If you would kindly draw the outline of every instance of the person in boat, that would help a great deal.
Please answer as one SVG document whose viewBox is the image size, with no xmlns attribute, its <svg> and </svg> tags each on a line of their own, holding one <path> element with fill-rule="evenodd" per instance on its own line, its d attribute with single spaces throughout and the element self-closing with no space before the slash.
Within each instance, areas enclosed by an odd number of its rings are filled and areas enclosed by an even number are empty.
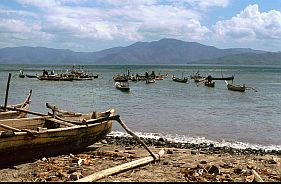
<svg viewBox="0 0 281 184">
<path fill-rule="evenodd" d="M 47 70 L 44 69 L 43 72 L 43 77 L 48 76 L 49 75 Z"/>
<path fill-rule="evenodd" d="M 148 79 L 149 75 L 148 77 L 148 72 L 145 72 L 145 78 Z"/>
<path fill-rule="evenodd" d="M 150 75 L 152 79 L 155 79 L 156 77 L 155 73 L 156 72 L 152 71 L 151 75 Z"/>
</svg>

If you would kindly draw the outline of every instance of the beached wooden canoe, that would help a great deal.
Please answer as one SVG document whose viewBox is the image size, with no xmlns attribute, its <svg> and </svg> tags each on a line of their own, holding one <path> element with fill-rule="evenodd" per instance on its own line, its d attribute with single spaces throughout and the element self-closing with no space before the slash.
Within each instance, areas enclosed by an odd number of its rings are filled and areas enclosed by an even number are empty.
<svg viewBox="0 0 281 184">
<path fill-rule="evenodd" d="M 245 84 L 242 85 L 230 84 L 225 80 L 225 82 L 227 85 L 228 90 L 237 91 L 241 92 L 245 92 L 246 88 Z"/>
<path fill-rule="evenodd" d="M 68 115 L 60 114 L 60 118 L 56 119 L 57 115 L 52 116 L 50 115 L 28 118 L 14 119 L 0 120 L 0 165 L 3 165 L 16 162 L 21 162 L 59 154 L 72 153 L 87 147 L 104 138 L 107 134 L 111 132 L 112 126 L 112 121 L 114 118 L 114 109 L 103 112 L 92 112 L 87 114 L 79 113 L 68 113 Z"/>
<path fill-rule="evenodd" d="M 28 95 L 24 101 L 22 103 L 14 105 L 8 105 L 6 110 L 5 111 L 3 106 L 1 106 L 0 111 L 0 120 L 5 119 L 9 119 L 22 118 L 27 117 L 27 113 L 26 112 L 22 112 L 13 110 L 8 110 L 11 108 L 17 108 L 27 110 L 29 110 L 29 105 L 31 101 L 31 97 L 32 91 L 31 89 Z"/>
</svg>

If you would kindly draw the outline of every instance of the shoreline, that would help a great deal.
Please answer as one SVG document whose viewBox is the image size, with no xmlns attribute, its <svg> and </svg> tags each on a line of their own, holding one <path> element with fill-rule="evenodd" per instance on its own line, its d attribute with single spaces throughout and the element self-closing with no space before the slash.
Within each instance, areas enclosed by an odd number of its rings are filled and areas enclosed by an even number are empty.
<svg viewBox="0 0 281 184">
<path fill-rule="evenodd" d="M 281 156 L 281 149 L 279 150 L 268 150 L 248 148 L 242 149 L 244 148 L 235 148 L 227 146 L 214 146 L 214 144 L 210 143 L 211 144 L 205 143 L 191 143 L 185 142 L 187 143 L 168 141 L 167 139 L 161 138 L 158 139 L 154 138 L 148 138 L 140 137 L 140 139 L 144 141 L 144 143 L 148 146 L 160 146 L 170 148 L 189 149 L 206 154 L 214 154 L 227 153 L 235 155 L 245 155 L 250 154 L 263 156 L 264 155 L 277 155 Z M 109 135 L 104 139 L 106 140 L 108 144 L 114 144 L 125 145 L 129 146 L 138 145 L 137 141 L 132 137 L 128 136 L 119 136 Z"/>
<path fill-rule="evenodd" d="M 108 176 L 97 181 L 116 182 L 117 181 L 132 182 L 152 182 L 163 181 L 167 182 L 200 181 L 227 181 L 231 182 L 250 181 L 254 181 L 254 176 L 251 172 L 253 168 L 264 181 L 272 181 L 274 182 L 281 181 L 281 155 L 269 152 L 265 152 L 249 150 L 242 151 L 225 148 L 217 148 L 210 145 L 201 144 L 201 145 L 174 143 L 167 142 L 163 139 L 157 140 L 141 138 L 153 153 L 157 153 L 164 148 L 164 156 L 160 160 L 112 176 Z M 13 166 L 9 168 L 1 169 L 0 176 L 0 181 L 16 181 L 21 182 L 25 181 L 29 182 L 56 181 L 75 181 L 94 173 L 126 163 L 149 156 L 149 153 L 131 137 L 118 137 L 108 136 L 101 141 L 90 146 L 78 153 L 73 153 L 37 159 L 31 162 Z"/>
</svg>

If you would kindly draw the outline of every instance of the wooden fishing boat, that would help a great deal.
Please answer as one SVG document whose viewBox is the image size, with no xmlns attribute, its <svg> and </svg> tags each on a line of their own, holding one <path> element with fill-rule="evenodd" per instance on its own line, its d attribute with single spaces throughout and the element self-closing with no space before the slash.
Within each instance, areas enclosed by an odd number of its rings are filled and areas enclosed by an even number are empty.
<svg viewBox="0 0 281 184">
<path fill-rule="evenodd" d="M 176 78 L 171 79 L 176 82 L 187 83 L 188 79 L 186 78 L 180 78 L 174 77 Z"/>
<path fill-rule="evenodd" d="M 204 85 L 208 87 L 215 87 L 215 82 L 205 81 L 204 80 Z"/>
<path fill-rule="evenodd" d="M 129 83 L 127 82 L 115 82 L 115 87 L 120 90 L 125 91 L 129 91 L 130 90 Z"/>
<path fill-rule="evenodd" d="M 26 77 L 31 78 L 37 78 L 39 76 L 35 75 L 25 74 Z"/>
<path fill-rule="evenodd" d="M 227 85 L 228 90 L 237 91 L 241 92 L 245 92 L 246 88 L 245 84 L 241 85 L 229 84 L 225 79 L 225 82 Z"/>
<path fill-rule="evenodd" d="M 173 75 L 172 78 L 172 80 L 176 82 L 187 83 L 188 79 L 188 78 L 185 77 L 179 78 Z"/>
<path fill-rule="evenodd" d="M 114 81 L 117 82 L 128 82 L 129 78 L 128 76 L 124 76 L 116 75 L 118 76 L 113 76 Z"/>
<path fill-rule="evenodd" d="M 89 146 L 104 138 L 112 129 L 112 120 L 114 120 L 114 109 L 110 109 L 104 112 L 93 112 L 85 114 L 81 113 L 57 113 L 60 111 L 52 111 L 61 115 L 55 115 L 55 114 L 29 118 L 14 119 L 0 120 L 0 165 L 5 165 L 17 162 L 25 162 L 31 159 L 35 159 L 62 154 L 73 153 Z"/>
<path fill-rule="evenodd" d="M 4 119 L 8 119 L 23 118 L 27 117 L 27 113 L 13 110 L 9 110 L 9 108 L 17 108 L 25 110 L 29 110 L 29 105 L 31 101 L 31 97 L 32 91 L 31 89 L 28 95 L 24 101 L 22 103 L 14 105 L 8 105 L 5 110 L 5 107 L 3 106 L 1 106 L 0 111 L 0 120 Z"/>
</svg>

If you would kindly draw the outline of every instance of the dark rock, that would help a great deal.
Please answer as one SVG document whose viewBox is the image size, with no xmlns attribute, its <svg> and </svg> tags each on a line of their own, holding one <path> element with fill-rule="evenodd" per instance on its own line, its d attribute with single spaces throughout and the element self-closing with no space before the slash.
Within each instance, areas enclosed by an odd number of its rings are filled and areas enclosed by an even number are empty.
<svg viewBox="0 0 281 184">
<path fill-rule="evenodd" d="M 207 168 L 208 173 L 212 174 L 216 174 L 216 175 L 220 173 L 220 171 L 218 167 L 214 165 L 211 165 L 211 166 Z"/>
<path fill-rule="evenodd" d="M 164 138 L 159 138 L 158 141 L 163 142 L 165 142 Z"/>
<path fill-rule="evenodd" d="M 167 154 L 173 154 L 173 151 L 169 149 L 167 150 Z"/>
<path fill-rule="evenodd" d="M 237 166 L 234 170 L 234 173 L 238 174 L 242 173 L 242 169 L 241 166 Z"/>
<path fill-rule="evenodd" d="M 199 164 L 207 164 L 207 161 L 203 160 L 199 162 L 201 163 Z"/>
<path fill-rule="evenodd" d="M 277 164 L 277 162 L 273 159 L 269 160 L 268 159 L 268 164 Z"/>
<path fill-rule="evenodd" d="M 195 151 L 191 151 L 192 156 L 193 155 L 196 155 L 197 152 Z"/>
</svg>

